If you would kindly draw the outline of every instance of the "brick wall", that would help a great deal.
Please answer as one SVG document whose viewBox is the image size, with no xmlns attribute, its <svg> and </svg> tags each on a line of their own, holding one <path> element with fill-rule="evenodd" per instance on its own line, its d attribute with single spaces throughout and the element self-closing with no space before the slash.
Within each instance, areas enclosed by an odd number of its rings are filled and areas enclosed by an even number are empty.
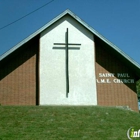
<svg viewBox="0 0 140 140">
<path fill-rule="evenodd" d="M 126 62 L 112 50 L 103 42 L 99 39 L 100 38 L 95 37 L 95 42 L 96 60 L 96 79 L 98 79 L 97 86 L 97 95 L 98 105 L 105 106 L 128 106 L 133 110 L 138 111 L 138 106 L 136 90 L 136 81 L 135 81 L 136 77 L 133 71 L 128 67 Z M 114 83 L 113 79 L 134 79 L 135 82 L 130 83 Z M 114 77 L 100 77 L 102 76 L 98 74 L 100 73 L 102 74 L 105 73 L 114 73 Z M 118 77 L 117 74 L 119 73 L 124 73 L 129 75 L 129 77 Z M 109 82 L 112 82 L 110 83 L 100 83 L 101 78 L 102 79 L 109 79 Z"/>
<path fill-rule="evenodd" d="M 8 56 L 1 64 L 2 69 L 0 69 L 0 80 L 1 78 L 0 85 L 0 104 L 3 105 L 35 105 L 37 104 L 37 100 L 36 99 L 38 96 L 37 86 L 38 74 L 37 66 L 38 64 L 38 37 L 36 37 L 21 47 L 13 53 Z"/>
</svg>

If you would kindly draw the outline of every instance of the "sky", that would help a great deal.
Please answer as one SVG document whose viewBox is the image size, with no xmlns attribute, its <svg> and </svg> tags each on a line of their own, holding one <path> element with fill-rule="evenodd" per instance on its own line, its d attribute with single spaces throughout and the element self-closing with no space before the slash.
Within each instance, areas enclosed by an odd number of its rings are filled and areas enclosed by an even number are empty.
<svg viewBox="0 0 140 140">
<path fill-rule="evenodd" d="M 0 0 L 0 55 L 1 55 L 13 47 L 24 39 L 30 35 L 57 16 L 67 9 L 71 10 L 74 13 L 90 26 L 115 45 L 131 58 L 135 61 L 140 65 L 140 0 Z M 41 7 L 39 10 L 35 10 Z M 44 5 L 47 6 L 42 7 Z M 12 24 L 10 23 L 15 22 Z M 35 11 L 37 12 L 32 12 Z"/>
</svg>

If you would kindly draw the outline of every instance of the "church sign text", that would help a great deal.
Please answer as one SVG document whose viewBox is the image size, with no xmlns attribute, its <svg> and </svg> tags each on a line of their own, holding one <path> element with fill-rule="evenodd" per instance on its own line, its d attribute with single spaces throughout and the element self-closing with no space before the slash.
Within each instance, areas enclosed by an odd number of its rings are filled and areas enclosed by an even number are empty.
<svg viewBox="0 0 140 140">
<path fill-rule="evenodd" d="M 133 78 L 132 80 L 128 73 L 116 73 L 118 74 L 110 73 L 99 73 L 99 75 L 98 75 L 100 79 L 96 79 L 97 83 L 117 83 L 115 84 L 124 83 L 128 83 L 132 84 L 135 83 Z"/>
</svg>

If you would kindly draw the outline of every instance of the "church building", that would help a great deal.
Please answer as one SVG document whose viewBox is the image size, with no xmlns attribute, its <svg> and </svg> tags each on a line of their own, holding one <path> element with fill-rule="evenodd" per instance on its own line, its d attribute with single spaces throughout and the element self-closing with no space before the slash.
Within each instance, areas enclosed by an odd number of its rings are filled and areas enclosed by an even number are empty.
<svg viewBox="0 0 140 140">
<path fill-rule="evenodd" d="M 111 106 L 128 106 L 133 110 L 138 111 L 138 100 L 136 88 L 136 83 L 140 78 L 140 65 L 135 62 L 117 47 L 101 35 L 68 9 L 35 32 L 1 56 L 0 57 L 0 104 L 3 105 L 75 105 L 80 106 L 88 105 Z"/>
</svg>

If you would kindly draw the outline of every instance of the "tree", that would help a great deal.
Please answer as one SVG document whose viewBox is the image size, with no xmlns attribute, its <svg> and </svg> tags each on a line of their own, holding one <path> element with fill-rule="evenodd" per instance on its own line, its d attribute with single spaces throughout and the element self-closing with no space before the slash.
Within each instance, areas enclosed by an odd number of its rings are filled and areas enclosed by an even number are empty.
<svg viewBox="0 0 140 140">
<path fill-rule="evenodd" d="M 140 97 L 140 80 L 138 80 L 137 83 L 137 89 L 138 97 Z"/>
</svg>

